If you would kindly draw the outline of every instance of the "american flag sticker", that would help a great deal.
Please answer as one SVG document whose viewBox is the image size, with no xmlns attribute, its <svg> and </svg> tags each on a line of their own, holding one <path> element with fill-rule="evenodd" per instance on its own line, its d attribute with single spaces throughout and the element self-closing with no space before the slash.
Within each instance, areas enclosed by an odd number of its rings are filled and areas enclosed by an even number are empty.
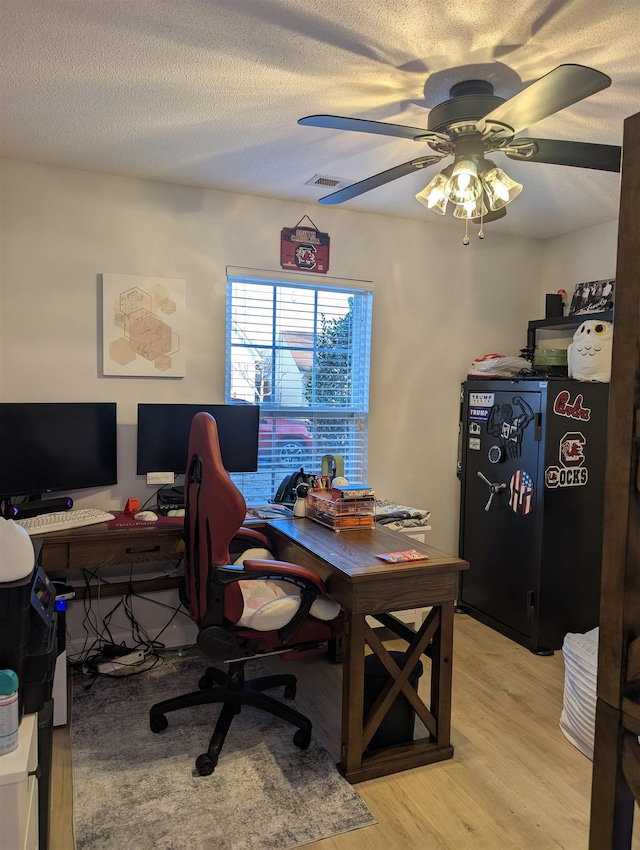
<svg viewBox="0 0 640 850">
<path fill-rule="evenodd" d="M 510 506 L 515 513 L 525 515 L 529 513 L 533 510 L 533 502 L 534 490 L 533 481 L 530 475 L 524 470 L 517 470 L 511 477 L 509 488 L 510 492 L 510 497 L 509 502 Z"/>
</svg>

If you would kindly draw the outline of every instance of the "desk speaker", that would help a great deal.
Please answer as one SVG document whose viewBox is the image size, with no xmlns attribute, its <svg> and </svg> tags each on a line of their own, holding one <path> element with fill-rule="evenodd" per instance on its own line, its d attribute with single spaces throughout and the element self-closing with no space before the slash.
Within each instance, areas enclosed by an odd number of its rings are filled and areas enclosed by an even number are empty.
<svg viewBox="0 0 640 850">
<path fill-rule="evenodd" d="M 43 514 L 70 510 L 73 506 L 73 500 L 68 497 L 60 497 L 51 499 L 30 501 L 19 505 L 9 506 L 6 514 L 8 519 L 22 519 Z"/>
<path fill-rule="evenodd" d="M 558 318 L 563 316 L 563 305 L 562 296 L 559 294 L 546 294 L 545 299 L 545 319 L 554 318 Z"/>
</svg>

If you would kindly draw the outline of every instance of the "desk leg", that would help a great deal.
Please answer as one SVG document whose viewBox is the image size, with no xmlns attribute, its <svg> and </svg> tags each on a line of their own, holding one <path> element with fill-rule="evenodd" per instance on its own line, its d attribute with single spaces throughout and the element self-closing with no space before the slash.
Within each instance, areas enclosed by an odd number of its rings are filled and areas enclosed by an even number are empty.
<svg viewBox="0 0 640 850">
<path fill-rule="evenodd" d="M 437 747 L 448 747 L 450 743 L 451 711 L 454 604 L 452 603 L 442 603 L 440 607 L 440 626 L 433 638 L 432 645 L 431 709 L 437 723 Z"/>
<path fill-rule="evenodd" d="M 364 684 L 365 632 L 365 615 L 351 615 L 345 625 L 343 640 L 343 667 L 341 757 L 339 767 L 342 773 L 347 775 L 361 768 L 363 747 L 363 706 Z"/>
<path fill-rule="evenodd" d="M 374 630 L 367 625 L 363 615 L 352 615 L 346 624 L 344 638 L 341 752 L 339 769 L 350 782 L 354 783 L 453 757 L 453 750 L 450 741 L 453 629 L 453 601 L 434 606 L 417 634 L 400 623 L 398 634 L 409 643 L 402 665 L 397 665 Z M 364 742 L 370 738 L 391 707 L 401 690 L 427 728 L 429 736 L 373 751 L 364 751 Z M 365 650 L 367 644 L 388 670 L 389 680 L 368 713 L 366 725 L 363 718 Z M 422 653 L 431 658 L 430 708 L 426 706 L 413 688 L 408 685 L 408 676 Z"/>
</svg>

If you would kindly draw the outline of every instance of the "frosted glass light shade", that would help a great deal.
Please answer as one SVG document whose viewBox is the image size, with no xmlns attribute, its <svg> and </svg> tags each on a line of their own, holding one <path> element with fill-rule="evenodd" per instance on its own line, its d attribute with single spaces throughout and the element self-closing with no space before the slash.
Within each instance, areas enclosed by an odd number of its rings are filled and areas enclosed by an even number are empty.
<svg viewBox="0 0 640 850">
<path fill-rule="evenodd" d="M 448 179 L 442 173 L 438 173 L 422 191 L 415 196 L 418 201 L 429 209 L 441 215 L 445 215 L 448 202 L 444 189 Z"/>
<path fill-rule="evenodd" d="M 454 217 L 464 219 L 471 219 L 478 218 L 487 214 L 488 210 L 482 197 L 475 201 L 470 201 L 464 204 L 457 205 L 454 210 L 453 215 Z"/>
<path fill-rule="evenodd" d="M 477 170 L 476 164 L 470 160 L 459 160 L 454 166 L 452 174 L 445 186 L 445 194 L 450 201 L 456 204 L 462 204 L 478 200 L 482 193 L 482 185 Z"/>
<path fill-rule="evenodd" d="M 510 178 L 503 170 L 498 167 L 494 167 L 482 175 L 482 180 L 489 203 L 490 209 L 494 211 L 504 207 L 521 193 L 523 186 Z"/>
</svg>

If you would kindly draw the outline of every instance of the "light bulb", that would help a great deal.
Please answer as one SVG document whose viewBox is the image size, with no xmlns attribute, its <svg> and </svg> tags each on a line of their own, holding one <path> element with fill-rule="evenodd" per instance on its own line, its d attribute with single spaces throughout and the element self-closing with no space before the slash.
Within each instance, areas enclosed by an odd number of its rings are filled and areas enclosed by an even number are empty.
<svg viewBox="0 0 640 850">
<path fill-rule="evenodd" d="M 427 199 L 427 204 L 428 208 L 432 208 L 439 205 L 444 198 L 446 201 L 446 196 L 442 190 L 436 187 L 429 195 Z"/>
<path fill-rule="evenodd" d="M 444 190 L 448 200 L 456 204 L 460 204 L 476 200 L 482 195 L 482 185 L 479 177 L 476 164 L 471 160 L 465 160 L 463 159 L 456 162 L 453 168 L 451 177 L 446 183 Z"/>
<path fill-rule="evenodd" d="M 495 185 L 495 192 L 497 196 L 501 199 L 505 201 L 505 205 L 509 200 L 509 192 L 506 186 L 501 182 L 497 182 Z"/>
</svg>

